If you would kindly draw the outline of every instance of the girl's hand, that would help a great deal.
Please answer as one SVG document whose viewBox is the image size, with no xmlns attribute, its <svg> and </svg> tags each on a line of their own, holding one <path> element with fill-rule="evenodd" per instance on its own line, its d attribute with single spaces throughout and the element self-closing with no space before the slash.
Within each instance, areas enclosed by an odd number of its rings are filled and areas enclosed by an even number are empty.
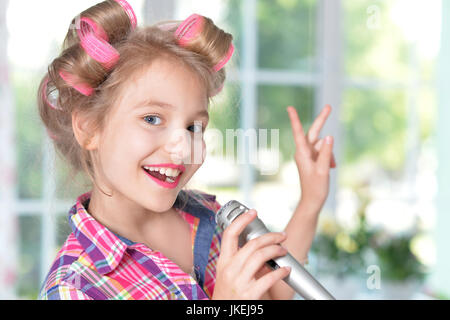
<svg viewBox="0 0 450 320">
<path fill-rule="evenodd" d="M 290 269 L 282 268 L 267 273 L 263 276 L 257 279 L 257 274 L 263 267 L 266 261 L 286 254 L 287 250 L 278 244 L 284 241 L 287 236 L 283 233 L 268 233 L 257 238 L 250 240 L 241 248 L 238 247 L 238 238 L 247 225 L 253 221 L 256 216 L 256 211 L 252 209 L 238 217 L 226 228 L 223 234 L 220 254 L 217 265 L 216 281 L 212 300 L 230 300 L 234 299 L 245 300 L 252 300 L 261 299 L 263 296 L 275 283 L 289 275 Z"/>
<path fill-rule="evenodd" d="M 333 146 L 333 137 L 328 136 L 324 139 L 319 139 L 320 132 L 328 117 L 331 111 L 331 107 L 327 105 L 315 120 L 308 132 L 307 136 L 305 136 L 302 125 L 295 108 L 290 105 L 287 109 L 291 122 L 296 149 L 295 156 L 294 156 L 299 173 L 302 196 L 301 201 L 313 205 L 315 209 L 320 209 L 325 201 L 328 194 L 329 184 L 329 174 L 330 168 L 335 168 L 336 164 L 332 150 Z"/>
</svg>

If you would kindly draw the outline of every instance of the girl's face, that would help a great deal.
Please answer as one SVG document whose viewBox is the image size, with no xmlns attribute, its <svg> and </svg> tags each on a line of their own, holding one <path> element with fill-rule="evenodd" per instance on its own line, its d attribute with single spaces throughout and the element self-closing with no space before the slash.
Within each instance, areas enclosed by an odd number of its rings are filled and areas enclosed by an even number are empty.
<svg viewBox="0 0 450 320">
<path fill-rule="evenodd" d="M 179 192 L 203 163 L 206 153 L 203 133 L 208 123 L 208 103 L 205 89 L 197 80 L 196 75 L 184 67 L 159 58 L 140 77 L 128 84 L 124 91 L 123 99 L 113 109 L 107 122 L 107 126 L 98 139 L 98 154 L 103 173 L 102 177 L 106 180 L 107 186 L 114 189 L 114 196 L 118 193 L 129 200 L 153 212 L 164 212 L 171 208 Z M 165 173 L 170 177 L 144 169 L 144 165 L 152 170 L 167 167 L 178 168 Z M 179 171 L 183 172 L 176 176 Z"/>
</svg>

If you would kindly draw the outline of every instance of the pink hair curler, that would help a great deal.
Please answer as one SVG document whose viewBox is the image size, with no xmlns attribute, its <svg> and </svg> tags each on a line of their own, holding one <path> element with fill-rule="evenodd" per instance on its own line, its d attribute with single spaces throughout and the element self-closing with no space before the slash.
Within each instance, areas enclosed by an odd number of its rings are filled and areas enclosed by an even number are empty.
<svg viewBox="0 0 450 320">
<path fill-rule="evenodd" d="M 77 29 L 78 37 L 79 35 L 81 45 L 88 55 L 101 64 L 108 70 L 112 68 L 116 64 L 120 57 L 119 53 L 112 45 L 108 43 L 108 38 L 106 32 L 100 27 L 91 19 L 83 16 L 80 20 L 80 28 Z"/>
<path fill-rule="evenodd" d="M 131 6 L 127 1 L 123 0 L 115 0 L 117 3 L 121 5 L 129 17 L 131 24 L 133 29 L 135 29 L 137 25 L 137 19 L 134 11 Z"/>
<path fill-rule="evenodd" d="M 50 86 L 48 85 L 49 79 L 48 75 L 45 80 L 44 85 L 42 91 L 42 95 L 45 101 L 52 109 L 61 111 L 63 110 L 62 108 L 58 106 L 58 102 L 57 102 L 59 95 L 59 93 L 55 86 Z"/>
<path fill-rule="evenodd" d="M 82 17 L 77 31 L 80 40 L 80 44 L 87 54 L 108 70 L 115 66 L 120 57 L 119 52 L 108 42 L 109 40 L 107 33 L 91 19 L 86 17 Z M 74 76 L 62 70 L 58 73 L 64 81 L 85 96 L 93 95 L 94 89 L 89 85 L 77 82 Z M 129 3 L 124 0 L 115 0 L 125 11 L 129 17 L 132 28 L 135 29 L 137 25 L 137 19 L 134 11 Z M 46 100 L 52 108 L 57 106 L 51 103 Z M 45 86 L 45 92 L 47 92 L 47 86 Z"/>
<path fill-rule="evenodd" d="M 197 37 L 203 28 L 204 22 L 204 17 L 197 14 L 193 14 L 182 22 L 175 32 L 175 36 L 177 37 L 178 43 L 181 46 L 185 46 L 196 37 Z"/>
<path fill-rule="evenodd" d="M 77 29 L 82 29 L 82 27 L 81 22 L 85 22 L 87 24 L 82 31 L 87 32 L 91 32 L 93 31 L 95 35 L 101 39 L 104 39 L 105 41 L 109 41 L 109 38 L 107 34 L 102 27 L 97 25 L 93 20 L 87 17 L 82 17 L 80 20 L 79 28 Z"/>
<path fill-rule="evenodd" d="M 197 14 L 193 14 L 182 22 L 175 32 L 175 36 L 179 45 L 183 47 L 197 37 L 202 30 L 204 26 L 205 20 L 203 16 Z M 218 64 L 213 67 L 214 71 L 217 72 L 221 70 L 228 62 L 231 58 L 233 54 L 235 49 L 232 42 L 226 55 Z"/>
<path fill-rule="evenodd" d="M 76 90 L 82 94 L 86 96 L 89 96 L 93 94 L 94 90 L 93 88 L 86 84 L 80 83 L 75 79 L 75 77 L 66 72 L 62 70 L 58 73 L 64 81 L 71 86 Z"/>
<path fill-rule="evenodd" d="M 231 43 L 228 51 L 225 57 L 215 66 L 214 65 L 214 70 L 217 72 L 221 70 L 228 62 L 231 58 L 233 54 L 235 49 L 233 43 Z"/>
</svg>

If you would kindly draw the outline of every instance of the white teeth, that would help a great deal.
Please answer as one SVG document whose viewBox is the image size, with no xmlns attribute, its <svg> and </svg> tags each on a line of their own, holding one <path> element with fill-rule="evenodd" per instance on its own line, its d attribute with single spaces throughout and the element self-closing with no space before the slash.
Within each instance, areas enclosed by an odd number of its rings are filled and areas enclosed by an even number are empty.
<svg viewBox="0 0 450 320">
<path fill-rule="evenodd" d="M 176 169 L 175 169 L 170 168 L 166 170 L 165 175 L 168 176 L 173 177 L 177 177 L 181 172 L 180 170 Z"/>
<path fill-rule="evenodd" d="M 177 169 L 168 168 L 164 168 L 150 167 L 146 166 L 144 167 L 146 170 L 153 171 L 157 171 L 162 174 L 166 175 L 166 176 L 175 178 L 176 177 L 181 173 L 181 171 Z"/>
<path fill-rule="evenodd" d="M 166 182 L 173 183 L 175 182 L 175 180 L 169 177 L 167 177 L 166 180 Z"/>
</svg>

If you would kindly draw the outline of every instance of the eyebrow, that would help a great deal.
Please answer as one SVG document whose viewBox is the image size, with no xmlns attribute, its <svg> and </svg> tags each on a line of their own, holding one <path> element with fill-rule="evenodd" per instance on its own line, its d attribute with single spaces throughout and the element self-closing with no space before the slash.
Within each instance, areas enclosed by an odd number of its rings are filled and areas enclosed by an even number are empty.
<svg viewBox="0 0 450 320">
<path fill-rule="evenodd" d="M 164 102 L 154 100 L 150 99 L 151 100 L 146 100 L 142 101 L 136 105 L 136 109 L 148 108 L 150 106 L 154 106 L 162 108 L 166 108 L 175 109 L 175 108 L 176 107 L 171 104 Z M 198 112 L 197 111 L 196 116 L 202 116 L 208 119 L 209 121 L 209 115 L 208 111 L 204 110 L 202 110 Z"/>
</svg>

